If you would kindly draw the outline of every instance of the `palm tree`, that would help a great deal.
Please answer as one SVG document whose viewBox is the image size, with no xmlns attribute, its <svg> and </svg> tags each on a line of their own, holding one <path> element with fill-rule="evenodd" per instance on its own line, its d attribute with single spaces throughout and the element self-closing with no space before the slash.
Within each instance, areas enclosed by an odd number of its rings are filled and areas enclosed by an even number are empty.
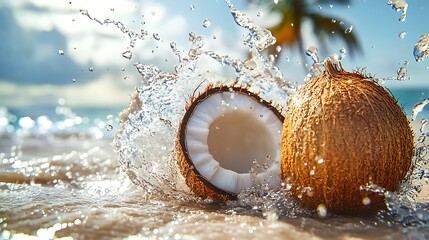
<svg viewBox="0 0 429 240">
<path fill-rule="evenodd" d="M 302 54 L 302 58 L 304 59 L 305 48 L 303 41 L 302 27 L 303 21 L 308 21 L 312 24 L 314 33 L 320 43 L 321 50 L 326 53 L 328 49 L 328 42 L 331 37 L 339 38 L 345 42 L 350 55 L 352 55 L 356 52 L 361 50 L 361 48 L 357 38 L 353 32 L 347 30 L 348 27 L 336 20 L 337 18 L 333 16 L 326 16 L 320 13 L 318 6 L 328 6 L 328 4 L 336 5 L 343 5 L 350 4 L 351 0 L 279 0 L 278 4 L 271 4 L 270 11 L 280 13 L 281 15 L 281 21 L 276 25 L 269 29 L 276 38 L 277 42 L 267 50 L 273 54 L 277 53 L 276 48 L 277 46 L 288 47 L 298 47 L 298 49 Z M 259 1 L 260 4 L 265 0 L 248 0 L 252 2 Z"/>
</svg>

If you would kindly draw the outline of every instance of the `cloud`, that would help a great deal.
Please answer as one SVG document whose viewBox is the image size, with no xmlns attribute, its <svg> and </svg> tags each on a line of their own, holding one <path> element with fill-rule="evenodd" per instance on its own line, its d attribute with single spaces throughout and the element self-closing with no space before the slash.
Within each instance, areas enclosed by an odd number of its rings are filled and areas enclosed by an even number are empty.
<svg viewBox="0 0 429 240">
<path fill-rule="evenodd" d="M 55 104 L 58 98 L 66 98 L 69 104 L 79 106 L 100 106 L 114 104 L 122 104 L 128 101 L 128 96 L 133 90 L 135 82 L 125 85 L 123 79 L 125 75 L 135 79 L 141 78 L 132 65 L 136 62 L 155 65 L 166 71 L 172 71 L 178 60 L 170 48 L 170 43 L 175 42 L 178 48 L 185 54 L 189 49 L 188 34 L 193 31 L 204 36 L 206 42 L 204 49 L 239 58 L 245 58 L 247 51 L 240 36 L 247 34 L 247 30 L 237 28 L 231 16 L 223 3 L 195 3 L 196 10 L 191 12 L 188 5 L 181 4 L 179 7 L 171 2 L 120 0 L 91 1 L 83 0 L 62 1 L 42 0 L 0 1 L 0 26 L 5 36 L 0 47 L 0 55 L 11 57 L 0 58 L 0 105 L 21 107 L 39 104 Z M 115 24 L 101 25 L 80 13 L 81 8 L 87 10 L 91 16 L 101 21 L 108 19 L 123 23 L 126 28 L 137 33 L 148 32 L 144 39 L 136 41 L 135 47 L 130 46 L 130 40 L 126 32 L 122 32 Z M 206 57 L 200 60 L 201 69 L 208 70 L 221 74 L 225 72 L 223 66 Z M 208 28 L 203 28 L 202 21 L 196 23 L 194 19 L 204 19 L 210 13 L 213 24 Z M 120 54 L 127 50 L 132 50 L 133 56 L 131 60 L 126 59 Z M 207 8 L 212 12 L 201 11 L 198 4 Z M 95 68 L 94 73 L 87 70 L 91 67 Z M 154 38 L 154 33 L 158 34 L 159 40 Z M 77 79 L 78 83 L 73 83 L 71 79 Z M 64 55 L 59 54 L 59 50 L 64 51 Z M 221 15 L 217 9 L 224 10 Z M 227 20 L 222 14 L 229 16 Z M 120 71 L 125 68 L 125 72 Z"/>
</svg>

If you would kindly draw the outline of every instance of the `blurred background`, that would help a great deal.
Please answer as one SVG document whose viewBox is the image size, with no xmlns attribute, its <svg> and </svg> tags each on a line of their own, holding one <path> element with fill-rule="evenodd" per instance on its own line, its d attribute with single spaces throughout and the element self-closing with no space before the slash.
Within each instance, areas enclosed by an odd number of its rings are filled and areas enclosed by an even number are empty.
<svg viewBox="0 0 429 240">
<path fill-rule="evenodd" d="M 24 117 L 29 121 L 43 115 L 53 119 L 59 115 L 74 114 L 88 117 L 87 124 L 95 124 L 91 119 L 110 119 L 127 107 L 130 95 L 141 81 L 141 77 L 133 65 L 137 62 L 154 65 L 165 71 L 173 72 L 178 60 L 169 46 L 174 41 L 179 50 L 189 50 L 188 36 L 191 31 L 205 38 L 204 48 L 245 60 L 249 51 L 242 42 L 248 31 L 235 23 L 227 4 L 223 1 L 169 0 L 103 0 L 22 0 L 17 1 L 0 1 L 0 127 Z M 301 85 L 313 61 L 305 53 L 309 47 L 317 47 L 319 58 L 323 59 L 332 54 L 345 55 L 342 61 L 344 68 L 349 71 L 360 69 L 379 78 L 390 78 L 383 85 L 389 88 L 409 114 L 413 106 L 429 96 L 429 59 L 417 62 L 413 54 L 414 46 L 423 34 L 429 34 L 429 1 L 410 1 L 404 6 L 405 1 L 327 0 L 237 0 L 231 2 L 236 8 L 245 13 L 260 26 L 270 29 L 277 38 L 277 44 L 264 52 L 266 56 L 270 54 L 286 78 Z M 205 66 L 215 72 L 222 72 L 222 65 Z M 130 43 L 130 32 L 139 34 L 140 39 Z M 97 23 L 107 19 L 112 23 L 107 25 Z"/>
</svg>

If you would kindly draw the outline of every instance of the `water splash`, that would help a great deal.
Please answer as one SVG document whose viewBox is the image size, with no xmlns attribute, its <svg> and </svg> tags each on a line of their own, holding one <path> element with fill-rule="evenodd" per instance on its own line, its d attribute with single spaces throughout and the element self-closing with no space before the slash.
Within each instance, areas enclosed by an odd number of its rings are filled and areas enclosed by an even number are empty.
<svg viewBox="0 0 429 240">
<path fill-rule="evenodd" d="M 429 56 L 429 34 L 426 34 L 421 36 L 419 41 L 415 44 L 413 53 L 416 61 L 418 62 L 422 61 L 425 57 Z"/>
<path fill-rule="evenodd" d="M 274 66 L 261 55 L 260 51 L 273 44 L 275 40 L 269 31 L 255 25 L 247 16 L 236 9 L 230 9 L 235 22 L 240 26 L 250 31 L 244 40 L 244 44 L 249 47 L 250 58 L 246 60 L 237 59 L 227 55 L 222 55 L 214 51 L 204 49 L 204 38 L 193 33 L 189 33 L 189 50 L 180 50 L 175 42 L 170 43 L 170 48 L 179 61 L 173 73 L 161 71 L 157 66 L 144 64 L 139 62 L 133 64 L 143 79 L 142 84 L 133 95 L 130 107 L 121 114 L 121 126 L 115 138 L 115 148 L 119 156 L 121 165 L 132 181 L 143 188 L 149 195 L 154 193 L 164 196 L 172 196 L 189 199 L 189 191 L 176 164 L 175 145 L 177 132 L 188 98 L 183 96 L 191 96 L 202 90 L 211 84 L 230 84 L 234 83 L 244 86 L 248 86 L 251 91 L 258 92 L 259 96 L 279 106 L 286 102 L 289 93 L 294 92 L 295 87 L 284 78 L 278 68 Z M 213 73 L 200 71 L 201 56 L 208 56 L 224 68 L 231 68 L 235 70 L 236 79 L 221 79 Z M 112 21 L 124 27 L 120 22 Z"/>
<path fill-rule="evenodd" d="M 387 4 L 392 6 L 392 9 L 398 12 L 401 11 L 402 11 L 402 13 L 399 19 L 399 21 L 405 21 L 407 12 L 408 4 L 405 0 L 388 0 Z"/>
<path fill-rule="evenodd" d="M 312 64 L 309 72 L 304 80 L 305 81 L 307 81 L 312 78 L 318 75 L 322 71 L 320 61 L 319 62 L 318 50 L 316 47 L 312 46 L 311 46 L 309 47 L 308 47 L 305 53 L 305 54 L 311 58 L 312 62 Z"/>
<path fill-rule="evenodd" d="M 148 34 L 146 31 L 142 31 L 139 33 L 132 31 L 126 27 L 125 26 L 122 22 L 109 19 L 101 20 L 91 16 L 87 10 L 82 9 L 80 12 L 81 14 L 98 23 L 105 26 L 112 24 L 119 29 L 122 33 L 127 34 L 130 40 L 129 45 L 129 46 L 133 47 L 135 46 L 135 42 L 139 39 L 141 40 L 145 39 Z"/>
<path fill-rule="evenodd" d="M 380 211 L 378 214 L 379 221 L 393 227 L 397 226 L 401 226 L 400 231 L 404 233 L 409 239 L 427 239 L 429 236 L 429 211 L 428 199 L 424 192 L 429 182 L 429 152 L 427 139 L 428 133 L 424 131 L 428 119 L 422 119 L 419 131 L 414 131 L 417 139 L 415 143 L 415 153 L 411 165 L 410 170 L 400 188 L 397 192 L 383 192 L 386 200 L 387 211 Z M 417 115 L 429 101 L 428 98 L 414 107 L 412 119 L 415 119 Z"/>
<path fill-rule="evenodd" d="M 429 99 L 426 99 L 421 102 L 415 105 L 413 109 L 412 108 L 412 112 L 411 121 L 415 121 L 417 117 L 417 116 L 429 102 Z"/>
<path fill-rule="evenodd" d="M 244 40 L 244 44 L 251 48 L 251 49 L 256 48 L 259 52 L 274 44 L 276 41 L 269 30 L 262 28 L 254 24 L 250 18 L 245 14 L 236 9 L 231 9 L 231 13 L 236 23 L 241 27 L 248 29 L 250 32 Z"/>
</svg>

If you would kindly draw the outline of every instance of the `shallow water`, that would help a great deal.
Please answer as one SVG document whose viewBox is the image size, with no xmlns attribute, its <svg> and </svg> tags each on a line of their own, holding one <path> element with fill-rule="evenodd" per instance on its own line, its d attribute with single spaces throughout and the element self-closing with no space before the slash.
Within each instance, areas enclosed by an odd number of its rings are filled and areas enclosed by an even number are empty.
<svg viewBox="0 0 429 240">
<path fill-rule="evenodd" d="M 289 199 L 279 203 L 276 194 L 263 196 L 251 191 L 241 194 L 238 201 L 223 203 L 200 200 L 194 197 L 152 194 L 133 184 L 121 170 L 111 146 L 111 138 L 96 139 L 88 137 L 58 137 L 30 136 L 19 139 L 6 139 L 2 136 L 1 146 L 0 203 L 1 238 L 15 237 L 19 239 L 27 235 L 36 236 L 45 239 L 56 237 L 66 237 L 92 239 L 102 239 L 136 237 L 163 238 L 209 239 L 229 238 L 246 239 L 250 238 L 297 239 L 343 239 L 344 237 L 370 239 L 400 239 L 407 238 L 424 239 L 427 235 L 427 228 L 420 231 L 410 223 L 408 227 L 401 223 L 386 224 L 375 216 L 362 218 L 338 216 L 332 215 L 327 218 L 320 218 L 310 212 L 303 210 Z M 51 150 L 45 150 L 48 144 Z M 270 199 L 274 206 L 270 205 Z"/>
<path fill-rule="evenodd" d="M 282 75 L 279 69 L 261 55 L 260 51 L 274 42 L 268 30 L 260 28 L 238 10 L 231 8 L 231 14 L 236 24 L 248 30 L 248 35 L 244 37 L 244 43 L 249 49 L 250 59 L 242 60 L 204 49 L 204 38 L 193 33 L 189 33 L 189 49 L 178 49 L 174 41 L 169 47 L 179 60 L 174 73 L 163 72 L 155 66 L 136 63 L 135 67 L 144 81 L 137 87 L 129 108 L 122 113 L 120 127 L 115 117 L 95 123 L 96 127 L 81 126 L 84 118 L 67 111 L 62 120 L 49 121 L 45 117 L 36 122 L 28 118 L 15 119 L 4 109 L 0 119 L 11 121 L 9 125 L 0 125 L 0 238 L 23 238 L 33 236 L 43 239 L 58 238 L 99 239 L 126 238 L 243 239 L 345 239 L 429 239 L 429 191 L 427 183 L 429 178 L 427 147 L 429 139 L 425 118 L 429 115 L 424 109 L 425 99 L 415 99 L 416 107 L 405 105 L 407 114 L 415 120 L 411 123 L 415 134 L 416 156 L 410 173 L 401 190 L 396 193 L 384 192 L 387 199 L 386 208 L 371 216 L 361 217 L 346 217 L 330 213 L 325 217 L 318 216 L 316 212 L 304 209 L 289 196 L 287 186 L 279 190 L 260 187 L 246 189 L 238 196 L 238 200 L 224 203 L 196 198 L 188 189 L 178 169 L 173 149 L 179 123 L 188 99 L 184 97 L 197 93 L 210 84 L 237 84 L 259 93 L 262 98 L 278 106 L 282 105 L 297 88 Z M 143 35 L 133 34 L 120 22 L 113 20 L 106 21 L 90 16 L 91 12 L 81 12 L 95 23 L 106 25 L 113 24 L 130 38 L 130 50 L 135 42 L 144 39 Z M 219 77 L 221 73 L 201 71 L 199 61 L 202 57 L 209 57 L 213 64 L 219 64 L 234 72 L 234 78 Z M 309 55 L 314 62 L 308 77 L 314 77 L 321 70 L 317 50 L 312 49 Z M 399 92 L 405 96 L 416 96 L 415 92 Z M 371 191 L 384 191 L 374 186 L 368 186 Z M 131 50 L 122 56 L 127 59 L 132 57 Z"/>
</svg>

